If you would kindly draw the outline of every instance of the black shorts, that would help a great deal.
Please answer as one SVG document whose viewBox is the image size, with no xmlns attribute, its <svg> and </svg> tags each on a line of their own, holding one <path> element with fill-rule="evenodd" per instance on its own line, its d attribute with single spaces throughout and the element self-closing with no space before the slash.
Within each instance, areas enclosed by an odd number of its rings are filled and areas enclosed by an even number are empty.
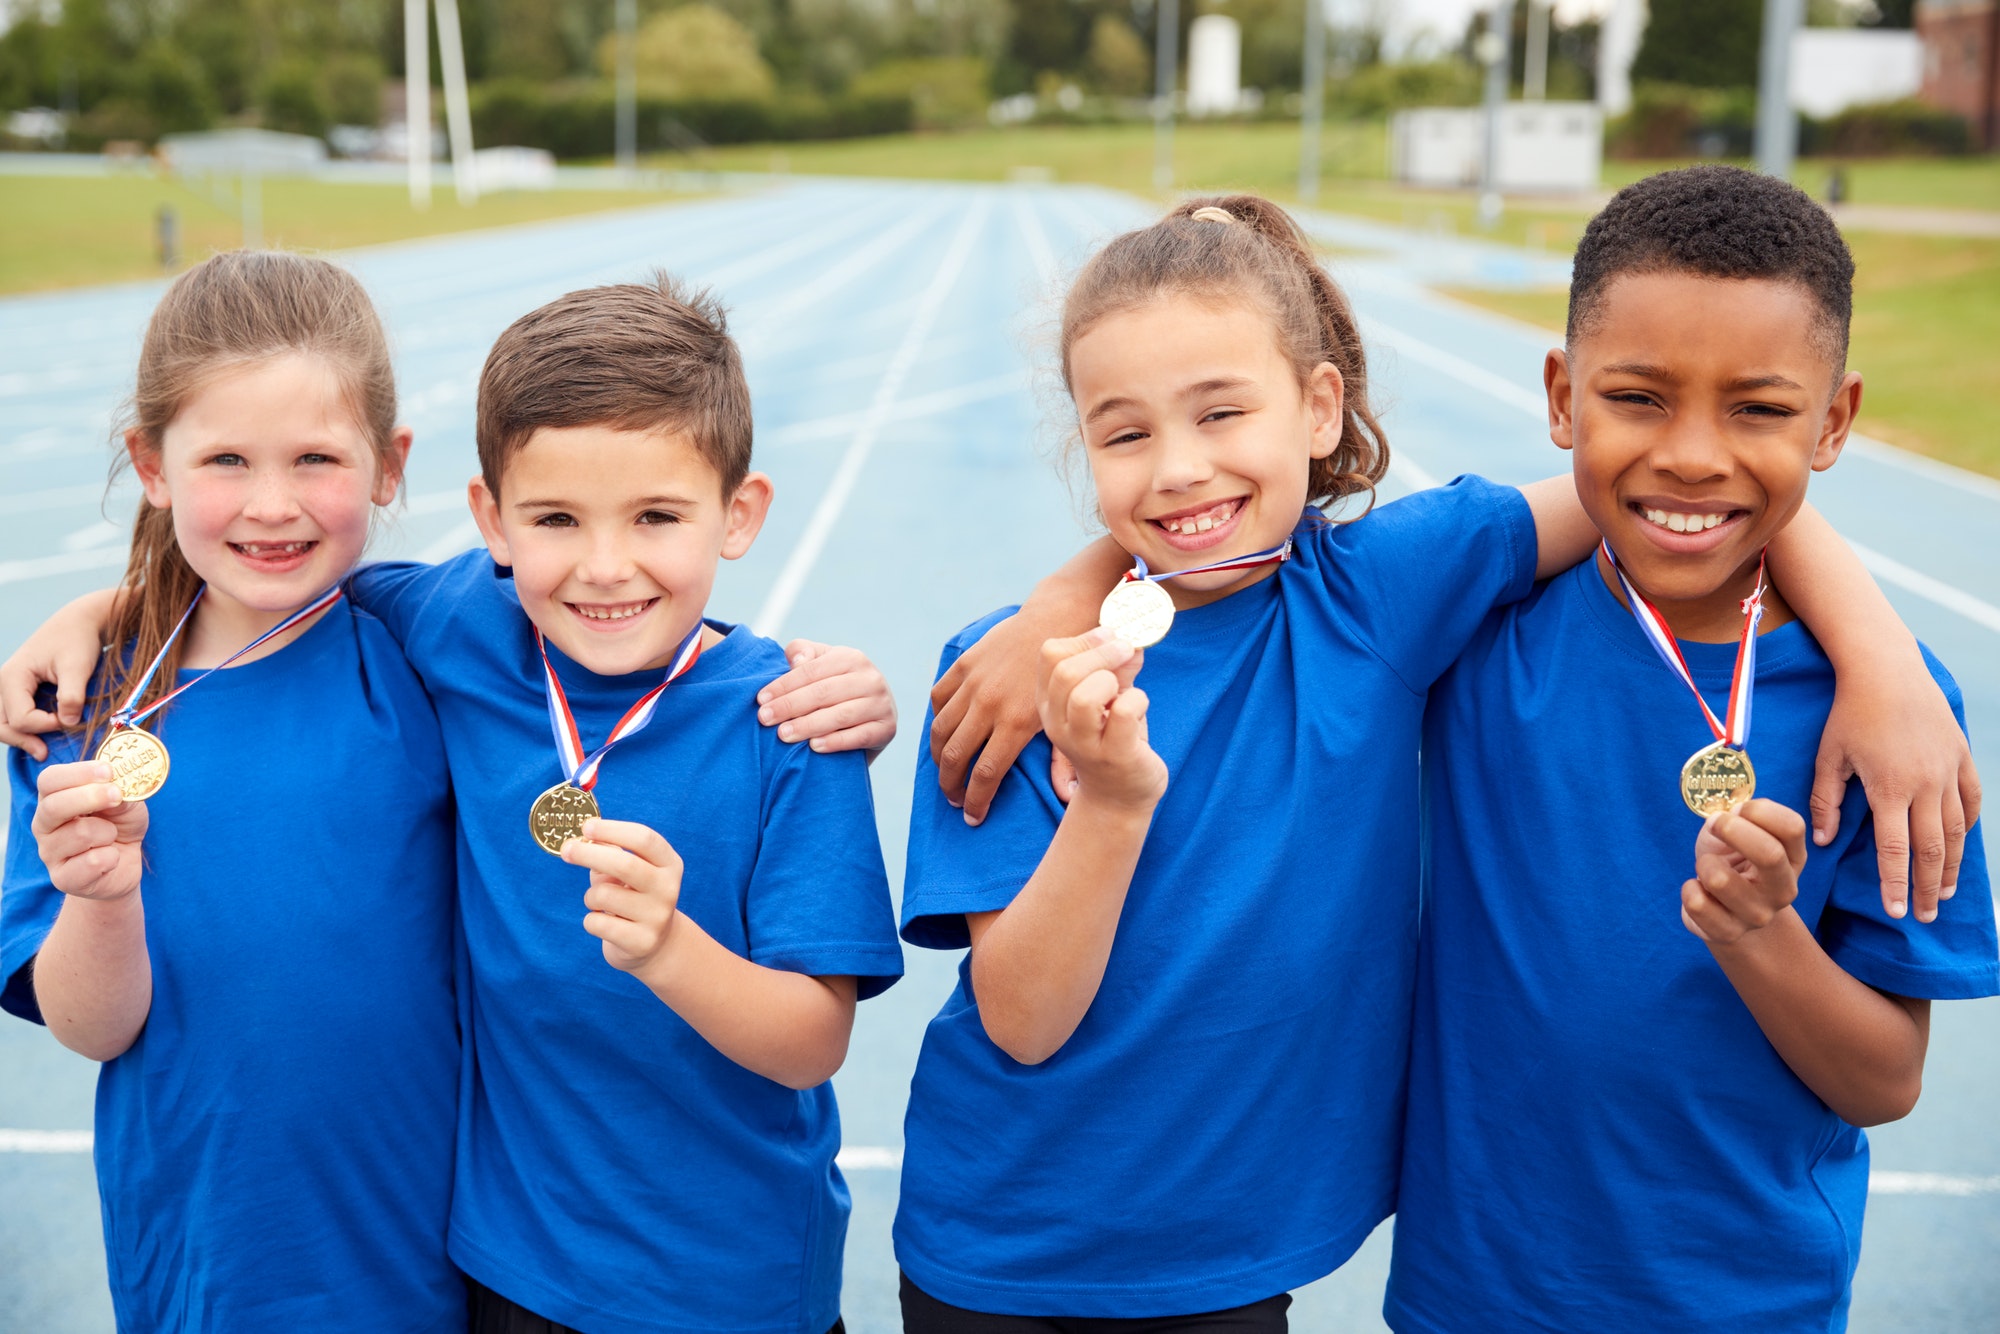
<svg viewBox="0 0 2000 1334">
<path fill-rule="evenodd" d="M 1290 1293 L 1281 1293 L 1261 1301 L 1221 1311 L 1177 1316 L 1138 1318 L 1075 1317 L 1032 1317 L 981 1313 L 952 1306 L 925 1293 L 905 1273 L 899 1283 L 905 1334 L 1184 1334 L 1287 1334 Z"/>
<path fill-rule="evenodd" d="M 470 1334 L 576 1334 L 575 1330 L 538 1315 L 468 1277 L 467 1282 L 470 1301 Z M 839 1319 L 827 1334 L 844 1334 L 844 1325 Z"/>
</svg>

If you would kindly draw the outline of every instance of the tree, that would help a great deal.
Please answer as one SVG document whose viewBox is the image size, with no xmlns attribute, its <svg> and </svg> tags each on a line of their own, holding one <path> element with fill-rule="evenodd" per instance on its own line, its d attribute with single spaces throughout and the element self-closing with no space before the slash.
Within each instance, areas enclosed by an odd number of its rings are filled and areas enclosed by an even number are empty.
<svg viewBox="0 0 2000 1334">
<path fill-rule="evenodd" d="M 1152 61 L 1142 39 L 1124 19 L 1107 13 L 1097 16 L 1092 28 L 1088 61 L 1095 85 L 1103 92 L 1126 96 L 1141 96 L 1149 90 L 1152 80 Z"/>
<path fill-rule="evenodd" d="M 1731 88 L 1755 87 L 1757 79 L 1763 5 L 1757 0 L 1674 0 L 1649 6 L 1649 18 L 1630 73 L 1634 82 L 1653 81 L 1698 87 Z"/>
<path fill-rule="evenodd" d="M 764 99 L 774 91 L 775 79 L 770 66 L 760 56 L 755 38 L 741 23 L 708 4 L 689 4 L 646 20 L 637 33 L 635 66 L 639 87 L 648 94 L 671 99 L 703 100 Z M 598 53 L 600 68 L 609 76 L 616 71 L 618 38 L 614 32 L 603 37 Z"/>
</svg>

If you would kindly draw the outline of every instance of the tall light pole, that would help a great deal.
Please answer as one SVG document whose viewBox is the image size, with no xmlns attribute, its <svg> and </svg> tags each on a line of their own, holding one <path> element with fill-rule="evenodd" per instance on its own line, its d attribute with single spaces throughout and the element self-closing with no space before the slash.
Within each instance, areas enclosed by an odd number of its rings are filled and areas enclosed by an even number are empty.
<svg viewBox="0 0 2000 1334">
<path fill-rule="evenodd" d="M 1546 99 L 1550 0 L 1528 0 L 1526 42 L 1524 58 L 1523 91 L 1524 100 L 1540 101 Z"/>
<path fill-rule="evenodd" d="M 1484 91 L 1484 134 L 1478 211 L 1481 224 L 1489 227 L 1498 223 L 1502 207 L 1497 170 L 1500 145 L 1502 116 L 1507 93 L 1513 0 L 1494 0 L 1486 32 L 1479 39 L 1477 52 L 1486 68 Z"/>
<path fill-rule="evenodd" d="M 1301 147 L 1299 170 L 1298 197 L 1303 204 L 1316 201 L 1319 188 L 1320 144 L 1325 76 L 1326 33 L 1323 0 L 1305 0 L 1305 27 L 1303 57 Z"/>
<path fill-rule="evenodd" d="M 408 185 L 412 207 L 421 210 L 429 208 L 431 194 L 429 53 L 428 46 L 428 0 L 405 0 L 405 71 Z"/>
<path fill-rule="evenodd" d="M 636 170 L 636 0 L 616 0 L 616 21 L 618 32 L 616 66 L 615 149 L 617 169 L 629 175 Z"/>
<path fill-rule="evenodd" d="M 1803 0 L 1764 0 L 1755 140 L 1755 152 L 1759 171 L 1785 180 L 1790 177 L 1797 146 L 1797 119 L 1789 100 L 1791 38 L 1801 24 Z"/>
<path fill-rule="evenodd" d="M 461 206 L 477 202 L 478 187 L 462 39 L 456 0 L 436 0 L 441 70 L 443 77 L 448 133 L 456 194 Z"/>
<path fill-rule="evenodd" d="M 1174 112 L 1174 94 L 1177 81 L 1178 21 L 1177 0 L 1157 0 L 1156 9 L 1157 30 L 1156 39 L 1155 155 L 1154 188 L 1164 191 L 1171 188 L 1173 181 L 1172 141 Z"/>
</svg>

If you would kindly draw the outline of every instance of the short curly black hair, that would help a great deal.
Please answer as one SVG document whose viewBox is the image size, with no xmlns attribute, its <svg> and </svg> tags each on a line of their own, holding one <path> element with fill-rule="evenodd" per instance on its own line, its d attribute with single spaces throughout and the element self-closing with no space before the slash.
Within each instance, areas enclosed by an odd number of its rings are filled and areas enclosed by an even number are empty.
<svg viewBox="0 0 2000 1334">
<path fill-rule="evenodd" d="M 1774 280 L 1798 284 L 1810 294 L 1822 314 L 1815 329 L 1838 375 L 1845 366 L 1852 306 L 1853 259 L 1832 218 L 1804 192 L 1776 178 L 1730 166 L 1706 164 L 1651 175 L 1619 191 L 1589 224 L 1574 259 L 1565 340 L 1572 346 L 1592 329 L 1611 281 L 1622 275 L 1681 271 L 1709 278 Z"/>
</svg>

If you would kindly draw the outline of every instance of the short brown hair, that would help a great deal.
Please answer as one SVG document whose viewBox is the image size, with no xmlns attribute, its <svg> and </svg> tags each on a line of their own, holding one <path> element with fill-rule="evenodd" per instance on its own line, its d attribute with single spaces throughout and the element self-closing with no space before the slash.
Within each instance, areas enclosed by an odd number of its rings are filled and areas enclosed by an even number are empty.
<svg viewBox="0 0 2000 1334">
<path fill-rule="evenodd" d="M 478 388 L 476 438 L 482 477 L 497 498 L 504 467 L 538 429 L 591 426 L 684 433 L 721 476 L 723 497 L 731 497 L 749 472 L 752 443 L 751 399 L 738 348 L 728 333 L 723 306 L 708 292 L 694 290 L 657 271 L 648 282 L 592 287 L 567 294 L 518 319 L 499 336 L 484 366 Z"/>
<path fill-rule="evenodd" d="M 1070 352 L 1077 338 L 1100 321 L 1164 295 L 1257 302 L 1273 320 L 1278 344 L 1303 383 L 1323 361 L 1337 367 L 1344 381 L 1342 435 L 1332 455 L 1309 464 L 1307 497 L 1316 504 L 1332 504 L 1354 494 L 1369 494 L 1386 472 L 1390 455 L 1386 436 L 1370 405 L 1365 353 L 1351 308 L 1295 221 L 1278 206 L 1255 194 L 1188 198 L 1153 225 L 1118 236 L 1095 254 L 1077 275 L 1064 306 L 1060 342 L 1064 387 L 1070 387 Z"/>
</svg>

